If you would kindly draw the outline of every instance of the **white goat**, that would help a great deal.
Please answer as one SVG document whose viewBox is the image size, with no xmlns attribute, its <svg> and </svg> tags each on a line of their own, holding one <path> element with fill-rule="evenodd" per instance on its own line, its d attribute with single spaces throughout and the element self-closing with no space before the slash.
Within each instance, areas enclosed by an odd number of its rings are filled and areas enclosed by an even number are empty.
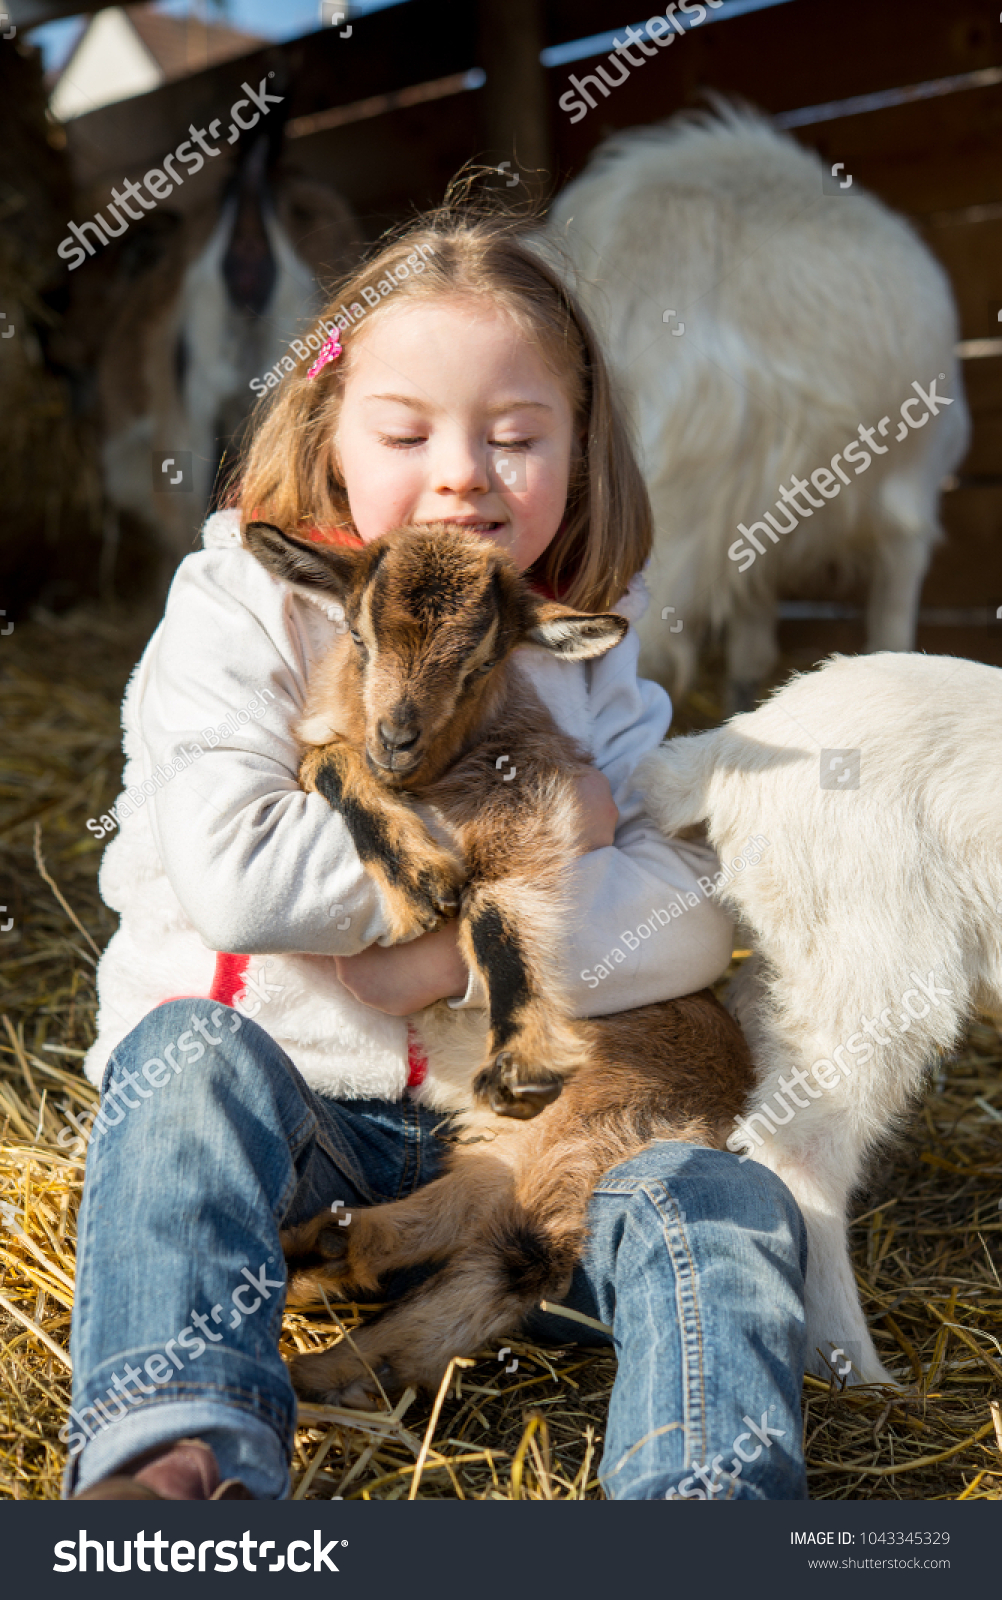
<svg viewBox="0 0 1002 1600">
<path fill-rule="evenodd" d="M 775 665 L 776 595 L 799 590 L 828 563 L 869 572 L 868 649 L 912 650 L 920 590 L 932 548 L 940 538 L 939 487 L 967 450 L 969 420 L 954 352 L 957 322 L 947 277 L 908 223 L 854 183 L 841 193 L 819 159 L 757 115 L 724 106 L 717 115 L 694 114 L 609 139 L 555 203 L 549 233 L 570 254 L 579 292 L 606 338 L 610 359 L 632 403 L 657 529 L 649 576 L 654 601 L 641 627 L 643 670 L 683 691 L 692 676 L 702 632 L 726 629 L 730 709 L 750 709 L 758 683 Z M 934 418 L 919 402 L 915 383 L 950 401 Z M 796 516 L 781 489 L 793 476 L 807 487 Z"/>
<path fill-rule="evenodd" d="M 710 732 L 671 741 L 641 763 L 636 777 L 652 816 L 668 835 L 705 822 L 709 839 L 728 866 L 752 833 L 771 841 L 758 864 L 739 867 L 720 893 L 748 930 L 757 953 L 737 978 L 731 1006 L 745 1029 L 756 1066 L 757 1088 L 728 1143 L 781 1175 L 801 1205 L 809 1234 L 808 1346 L 847 1350 L 864 1382 L 888 1380 L 865 1326 L 846 1246 L 846 1202 L 864 1176 L 866 1158 L 900 1124 L 936 1055 L 953 1047 L 974 1007 L 1002 1010 L 1002 670 L 960 658 L 884 653 L 868 657 L 834 658 L 816 672 L 796 677 L 758 709 Z M 859 752 L 857 788 L 850 753 Z"/>
</svg>

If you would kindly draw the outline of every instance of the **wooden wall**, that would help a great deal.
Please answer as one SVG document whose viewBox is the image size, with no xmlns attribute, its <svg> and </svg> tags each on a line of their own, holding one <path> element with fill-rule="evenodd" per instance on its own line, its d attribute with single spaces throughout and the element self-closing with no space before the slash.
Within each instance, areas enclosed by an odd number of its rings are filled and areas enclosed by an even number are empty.
<svg viewBox="0 0 1002 1600">
<path fill-rule="evenodd" d="M 964 340 L 1002 340 L 1002 84 L 990 81 L 1002 64 L 999 0 L 879 0 L 849 9 L 842 0 L 791 0 L 772 9 L 699 27 L 633 72 L 626 83 L 575 125 L 557 105 L 573 74 L 580 77 L 606 55 L 550 69 L 525 87 L 525 101 L 544 95 L 554 186 L 572 176 L 609 131 L 664 118 L 711 88 L 742 95 L 771 114 L 784 113 L 883 91 L 981 72 L 989 81 L 942 95 L 807 123 L 791 131 L 916 222 L 955 283 Z M 350 118 L 357 102 L 445 80 L 492 62 L 491 0 L 410 0 L 410 4 L 355 20 L 350 41 L 331 30 L 270 49 L 79 119 L 70 128 L 70 149 L 83 193 L 81 215 L 104 203 L 111 182 L 140 175 L 177 144 L 192 119 L 200 126 L 227 111 L 244 77 L 255 83 L 270 69 L 288 94 L 287 114 L 293 121 L 324 112 Z M 475 89 L 386 110 L 287 140 L 288 156 L 305 171 L 335 182 L 359 212 L 370 237 L 391 221 L 438 200 L 449 177 L 466 161 L 503 146 L 497 99 Z M 975 419 L 974 442 L 958 488 L 944 499 L 949 542 L 936 556 L 923 599 L 926 607 L 975 607 L 1002 602 L 1002 353 L 965 361 L 966 384 Z M 539 36 L 550 46 L 641 20 L 630 0 L 539 0 Z M 923 629 L 920 647 L 1002 660 L 1002 629 Z M 862 631 L 854 624 L 790 624 L 785 627 L 790 648 L 859 648 Z M 519 140 L 517 96 L 507 97 L 513 124 L 506 147 Z"/>
</svg>

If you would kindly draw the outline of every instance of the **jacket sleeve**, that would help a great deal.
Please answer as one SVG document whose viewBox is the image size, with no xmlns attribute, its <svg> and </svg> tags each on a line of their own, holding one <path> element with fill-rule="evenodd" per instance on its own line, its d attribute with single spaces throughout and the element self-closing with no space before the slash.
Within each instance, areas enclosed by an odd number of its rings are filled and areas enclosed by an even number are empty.
<svg viewBox="0 0 1002 1600">
<path fill-rule="evenodd" d="M 594 762 L 609 780 L 619 814 L 615 845 L 580 856 L 574 868 L 573 915 L 565 950 L 565 971 L 576 1015 L 601 1015 L 691 993 L 717 980 L 728 966 L 733 938 L 732 919 L 708 893 L 719 866 L 714 851 L 703 845 L 666 839 L 647 815 L 631 777 L 639 761 L 665 738 L 671 719 L 671 702 L 662 687 L 637 677 L 639 639 L 633 627 L 619 646 L 589 666 Z"/>
<path fill-rule="evenodd" d="M 620 814 L 614 845 L 581 855 L 573 869 L 572 913 L 563 952 L 566 982 L 575 1016 L 599 1016 L 694 992 L 718 979 L 729 963 L 733 931 L 731 918 L 708 894 L 719 865 L 713 851 L 704 845 L 665 839 L 645 813 L 631 776 L 641 758 L 663 740 L 671 720 L 671 702 L 662 688 L 637 676 L 639 640 L 633 628 L 611 652 L 588 666 L 593 760 L 609 781 Z M 460 1006 L 486 1004 L 483 987 L 474 975 Z"/>
<path fill-rule="evenodd" d="M 170 593 L 164 621 L 139 670 L 136 727 L 126 730 L 126 784 L 145 783 L 153 833 L 168 880 L 190 921 L 210 949 L 239 953 L 353 954 L 373 942 L 391 942 L 378 891 L 363 869 L 344 822 L 319 795 L 303 793 L 297 781 L 299 750 L 291 729 L 301 712 L 309 663 L 331 631 L 321 612 L 273 580 L 242 550 L 204 551 L 183 562 Z"/>
</svg>

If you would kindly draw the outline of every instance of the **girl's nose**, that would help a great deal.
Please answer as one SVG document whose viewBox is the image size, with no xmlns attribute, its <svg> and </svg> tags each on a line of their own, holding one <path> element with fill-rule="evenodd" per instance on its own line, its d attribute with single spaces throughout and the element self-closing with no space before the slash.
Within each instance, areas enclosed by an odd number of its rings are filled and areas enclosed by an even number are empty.
<svg viewBox="0 0 1002 1600">
<path fill-rule="evenodd" d="M 447 442 L 443 440 L 439 451 L 435 453 L 432 469 L 434 491 L 439 493 L 466 494 L 473 492 L 486 493 L 491 486 L 488 468 L 486 446 L 480 441 L 454 439 Z"/>
</svg>

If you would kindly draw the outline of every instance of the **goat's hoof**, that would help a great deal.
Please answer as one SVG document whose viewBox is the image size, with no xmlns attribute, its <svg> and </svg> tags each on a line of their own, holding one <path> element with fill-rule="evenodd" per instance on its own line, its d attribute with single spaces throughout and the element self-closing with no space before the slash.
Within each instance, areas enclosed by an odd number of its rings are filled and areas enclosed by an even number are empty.
<svg viewBox="0 0 1002 1600">
<path fill-rule="evenodd" d="M 447 921 L 454 919 L 460 912 L 462 889 L 451 876 L 430 870 L 421 873 L 412 887 L 411 898 L 421 927 L 426 931 L 433 931 Z"/>
<path fill-rule="evenodd" d="M 456 869 L 452 863 L 446 863 L 436 867 L 428 867 L 419 873 L 417 881 L 420 892 L 441 916 L 455 916 L 459 912 L 462 887 L 462 883 L 457 880 Z"/>
<path fill-rule="evenodd" d="M 402 1392 L 405 1384 L 389 1362 L 375 1358 L 370 1364 L 372 1371 L 368 1370 L 349 1347 L 338 1346 L 329 1351 L 297 1356 L 290 1364 L 290 1373 L 295 1391 L 300 1398 L 334 1406 L 363 1410 L 377 1410 L 382 1399 L 382 1391 L 391 1398 Z"/>
<path fill-rule="evenodd" d="M 350 1222 L 338 1226 L 339 1218 L 326 1209 L 310 1221 L 280 1232 L 280 1241 L 287 1261 L 288 1275 L 287 1301 L 291 1305 L 317 1304 L 326 1294 L 338 1295 L 357 1278 L 358 1264 L 350 1261 L 352 1241 Z M 352 1214 L 346 1211 L 343 1216 L 349 1220 Z"/>
<path fill-rule="evenodd" d="M 344 1262 L 348 1255 L 350 1241 L 349 1236 L 350 1226 L 346 1224 L 339 1227 L 333 1219 L 323 1227 L 316 1240 L 316 1248 L 326 1263 Z"/>
<path fill-rule="evenodd" d="M 563 1084 L 557 1082 L 552 1084 L 523 1086 L 513 1090 L 505 1088 L 493 1091 L 490 1096 L 490 1105 L 495 1114 L 519 1120 L 528 1120 L 537 1116 L 559 1097 Z"/>
<path fill-rule="evenodd" d="M 318 1306 L 326 1298 L 337 1298 L 345 1292 L 345 1285 L 350 1282 L 350 1277 L 321 1269 L 290 1265 L 286 1296 L 286 1306 Z"/>
<path fill-rule="evenodd" d="M 343 1261 L 348 1254 L 351 1211 L 345 1211 L 343 1221 L 327 1208 L 308 1222 L 280 1231 L 280 1242 L 287 1261 L 301 1266 L 318 1264 L 317 1257 L 325 1264 Z"/>
<path fill-rule="evenodd" d="M 558 1077 L 549 1075 L 530 1080 L 522 1076 L 528 1069 L 519 1064 L 512 1051 L 502 1051 L 497 1056 L 492 1066 L 479 1074 L 474 1084 L 475 1099 L 488 1106 L 495 1114 L 521 1120 L 528 1120 L 536 1116 L 560 1096 L 564 1081 Z"/>
</svg>

